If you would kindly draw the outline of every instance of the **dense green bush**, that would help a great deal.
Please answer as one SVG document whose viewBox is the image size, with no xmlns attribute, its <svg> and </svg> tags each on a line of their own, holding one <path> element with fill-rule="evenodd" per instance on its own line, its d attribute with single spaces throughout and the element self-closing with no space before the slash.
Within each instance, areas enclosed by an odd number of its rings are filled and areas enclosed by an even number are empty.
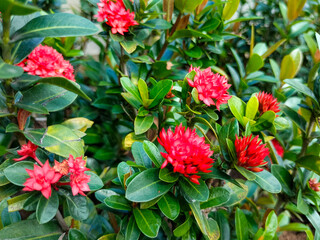
<svg viewBox="0 0 320 240">
<path fill-rule="evenodd" d="M 278 239 L 288 232 L 303 232 L 306 239 L 320 239 L 320 182 L 320 131 L 319 126 L 320 104 L 320 79 L 318 75 L 320 66 L 319 2 L 315 0 L 258 1 L 158 0 L 80 0 L 82 11 L 71 14 L 62 12 L 61 1 L 1 0 L 1 40 L 0 77 L 1 83 L 0 116 L 0 239 L 131 239 Z M 99 56 L 90 55 L 92 45 L 99 49 Z"/>
</svg>

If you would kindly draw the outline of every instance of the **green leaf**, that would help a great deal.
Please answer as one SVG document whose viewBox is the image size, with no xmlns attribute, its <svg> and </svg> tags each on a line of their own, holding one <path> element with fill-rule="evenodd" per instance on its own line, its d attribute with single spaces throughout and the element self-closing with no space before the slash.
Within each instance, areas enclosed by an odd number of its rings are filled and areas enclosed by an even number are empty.
<svg viewBox="0 0 320 240">
<path fill-rule="evenodd" d="M 319 175 L 320 175 L 320 157 L 318 156 L 312 155 L 308 155 L 298 159 L 298 161 L 296 161 L 296 164 L 301 167 L 303 167 L 309 170 L 314 172 Z"/>
<path fill-rule="evenodd" d="M 302 116 L 292 109 L 286 106 L 284 106 L 280 109 L 299 127 L 303 132 L 306 132 L 306 121 Z"/>
<path fill-rule="evenodd" d="M 207 201 L 209 196 L 209 191 L 207 186 L 204 181 L 203 182 L 200 178 L 199 181 L 200 184 L 196 184 L 190 181 L 186 178 L 185 177 L 181 177 L 179 183 L 179 185 L 181 189 L 181 191 L 187 200 L 194 201 L 199 201 L 204 202 L 202 201 Z"/>
<path fill-rule="evenodd" d="M 143 144 L 143 148 L 146 153 L 152 161 L 157 168 L 160 168 L 163 163 L 163 160 L 159 150 L 155 144 L 149 141 L 144 141 Z"/>
<path fill-rule="evenodd" d="M 158 105 L 164 98 L 169 92 L 171 89 L 173 84 L 172 80 L 163 80 L 159 82 L 151 89 L 150 94 L 150 98 L 152 101 L 149 106 L 149 108 L 152 108 Z"/>
<path fill-rule="evenodd" d="M 184 223 L 183 223 L 177 227 L 173 230 L 173 233 L 175 237 L 181 237 L 185 235 L 190 229 L 192 225 L 193 222 L 190 216 L 191 215 L 187 215 L 187 218 Z"/>
<path fill-rule="evenodd" d="M 140 231 L 135 220 L 134 216 L 130 217 L 126 230 L 125 239 L 126 240 L 134 240 L 139 239 L 140 233 Z"/>
<path fill-rule="evenodd" d="M 164 215 L 168 218 L 172 220 L 175 220 L 178 216 L 180 212 L 180 205 L 178 199 L 170 192 L 169 192 L 163 196 L 158 202 L 157 205 L 158 203 L 159 208 Z"/>
<path fill-rule="evenodd" d="M 47 199 L 43 196 L 41 196 L 37 206 L 36 212 L 36 216 L 39 223 L 39 224 L 43 224 L 48 222 L 56 215 L 59 205 L 59 199 L 56 190 L 52 190 L 52 193 L 49 199 Z"/>
<path fill-rule="evenodd" d="M 282 188 L 280 183 L 277 178 L 276 178 L 269 172 L 265 170 L 263 170 L 265 171 L 253 173 L 256 175 L 256 179 L 253 181 L 256 183 L 263 189 L 271 193 L 277 193 L 281 192 Z"/>
<path fill-rule="evenodd" d="M 24 204 L 30 196 L 33 196 L 34 194 L 29 192 L 29 193 L 22 194 L 11 198 L 7 200 L 8 208 L 8 212 L 13 212 L 23 210 L 24 208 L 23 209 Z"/>
<path fill-rule="evenodd" d="M 245 199 L 248 193 L 248 186 L 244 185 L 245 184 L 240 183 L 241 187 L 239 187 L 229 182 L 226 184 L 225 184 L 223 188 L 230 192 L 230 196 L 229 200 L 223 205 L 229 207 L 234 205 L 240 202 L 244 199 Z"/>
<path fill-rule="evenodd" d="M 61 110 L 65 108 L 69 105 L 76 99 L 77 95 L 71 92 L 60 87 L 47 84 L 38 84 L 33 87 L 27 90 L 22 92 L 23 96 L 22 100 L 17 103 L 27 105 L 34 105 L 38 106 L 40 104 L 48 110 L 48 111 L 53 112 Z"/>
<path fill-rule="evenodd" d="M 228 105 L 232 113 L 240 123 L 240 124 L 244 126 L 244 122 L 243 117 L 245 114 L 246 104 L 239 98 L 235 96 L 232 96 L 232 98 L 228 100 Z"/>
<path fill-rule="evenodd" d="M 160 169 L 159 177 L 160 179 L 161 180 L 168 183 L 172 183 L 176 182 L 179 178 L 180 173 L 170 171 L 168 168 L 162 168 L 164 169 Z"/>
<path fill-rule="evenodd" d="M 12 65 L 5 63 L 0 57 L 0 79 L 9 79 L 21 76 L 23 74 L 24 70 L 20 67 Z"/>
<path fill-rule="evenodd" d="M 33 170 L 34 166 L 34 163 L 25 161 L 21 162 L 18 162 L 4 169 L 4 174 L 7 179 L 14 184 L 20 186 L 25 186 L 23 185 L 26 181 L 26 179 L 30 177 L 28 173 L 27 173 L 25 169 L 28 169 Z"/>
<path fill-rule="evenodd" d="M 265 230 L 262 236 L 263 236 L 262 239 L 273 239 L 276 234 L 276 233 L 278 226 L 278 222 L 277 217 L 274 211 L 271 211 L 268 216 L 265 223 Z"/>
<path fill-rule="evenodd" d="M 41 11 L 41 9 L 28 4 L 27 5 L 15 0 L 1 0 L 0 3 L 0 10 L 2 13 L 2 14 L 6 13 L 6 11 L 10 10 L 10 15 L 28 15 L 38 11 Z"/>
<path fill-rule="evenodd" d="M 74 93 L 82 97 L 87 100 L 91 101 L 91 99 L 81 90 L 79 85 L 77 83 L 65 78 L 61 77 L 50 77 L 46 78 L 42 78 L 37 81 L 39 83 L 44 83 L 57 86 Z"/>
<path fill-rule="evenodd" d="M 280 79 L 281 81 L 285 79 L 290 79 L 294 77 L 295 75 L 295 65 L 294 60 L 290 55 L 286 55 L 283 59 L 281 63 L 280 74 Z"/>
<path fill-rule="evenodd" d="M 255 174 L 251 171 L 239 166 L 235 165 L 236 170 L 248 180 L 251 181 L 255 180 L 256 178 Z"/>
<path fill-rule="evenodd" d="M 79 230 L 77 229 L 73 229 L 73 228 L 69 230 L 68 235 L 68 239 L 71 240 L 85 240 L 87 239 L 83 233 Z"/>
<path fill-rule="evenodd" d="M 304 214 L 308 214 L 309 212 L 309 207 L 307 203 L 303 200 L 302 193 L 301 189 L 300 189 L 298 194 L 297 203 L 297 207 L 300 212 Z"/>
<path fill-rule="evenodd" d="M 153 29 L 160 29 L 164 30 L 169 29 L 172 27 L 172 24 L 171 24 L 167 21 L 163 19 L 153 19 L 148 21 L 141 25 L 143 25 Z"/>
<path fill-rule="evenodd" d="M 228 190 L 224 188 L 220 187 L 214 187 L 209 190 L 210 191 L 208 200 L 205 202 L 200 203 L 201 210 L 202 209 L 210 208 L 212 207 L 223 206 L 224 203 L 228 202 L 229 198 L 230 198 L 230 194 Z"/>
<path fill-rule="evenodd" d="M 309 212 L 306 216 L 317 232 L 320 232 L 320 224 L 319 226 L 320 218 L 319 213 L 313 208 L 309 207 Z"/>
<path fill-rule="evenodd" d="M 148 107 L 149 103 L 148 105 L 149 96 L 148 87 L 146 83 L 143 79 L 139 79 L 138 84 L 138 88 L 140 93 L 141 99 L 142 97 L 143 105 L 146 107 Z"/>
<path fill-rule="evenodd" d="M 148 116 L 142 117 L 136 116 L 134 123 L 134 126 L 135 134 L 138 135 L 142 134 L 148 131 L 151 127 L 153 123 L 154 119 L 154 117 L 152 116 Z"/>
<path fill-rule="evenodd" d="M 229 156 L 227 143 L 226 140 L 226 139 L 230 139 L 231 141 L 235 141 L 235 136 L 238 135 L 239 137 L 239 125 L 237 120 L 234 119 L 229 122 L 225 123 L 222 127 L 219 132 L 219 142 L 221 151 L 223 155 L 226 160 L 231 161 L 231 156 Z"/>
<path fill-rule="evenodd" d="M 192 37 L 208 39 L 212 39 L 212 37 L 199 31 L 194 30 L 190 29 L 183 29 L 175 31 L 173 35 L 167 39 L 169 40 L 167 41 L 171 42 L 175 40 L 175 39 L 184 38 L 192 38 Z"/>
<path fill-rule="evenodd" d="M 26 110 L 33 113 L 44 114 L 49 114 L 49 112 L 45 107 L 40 104 L 26 104 L 18 103 L 14 105 L 17 107 L 25 110 Z"/>
<path fill-rule="evenodd" d="M 142 233 L 148 237 L 153 238 L 155 238 L 158 234 L 161 223 L 161 219 L 159 215 L 152 211 L 147 209 L 143 209 L 143 210 L 136 208 L 134 208 L 133 211 L 134 217 L 138 226 Z"/>
<path fill-rule="evenodd" d="M 255 117 L 257 113 L 259 106 L 259 102 L 256 96 L 252 96 L 249 100 L 246 107 L 246 112 L 245 116 L 248 118 L 253 120 Z"/>
<path fill-rule="evenodd" d="M 42 192 L 33 192 L 33 194 L 29 197 L 26 200 L 23 205 L 23 209 L 27 211 L 35 211 L 37 207 L 41 193 Z"/>
<path fill-rule="evenodd" d="M 67 202 L 68 209 L 71 216 L 72 217 L 77 220 L 81 221 L 87 219 L 89 215 L 89 210 L 87 204 L 87 200 L 85 196 L 79 195 L 73 196 L 70 191 L 65 190 L 63 189 L 59 189 L 59 193 L 64 194 L 62 195 L 66 198 Z"/>
<path fill-rule="evenodd" d="M 195 0 L 191 1 L 187 0 L 176 0 L 175 2 L 174 0 L 175 6 L 180 12 L 189 12 L 189 13 L 193 12 L 196 8 L 197 6 L 201 4 L 203 0 Z"/>
<path fill-rule="evenodd" d="M 104 203 L 109 207 L 113 209 L 128 211 L 130 211 L 132 208 L 129 201 L 122 196 L 118 195 L 111 195 L 113 196 L 108 196 L 108 197 L 104 199 Z"/>
<path fill-rule="evenodd" d="M 230 19 L 234 15 L 238 8 L 240 1 L 241 0 L 228 0 L 224 7 L 223 11 L 222 18 L 226 20 Z"/>
<path fill-rule="evenodd" d="M 299 79 L 286 79 L 288 80 L 284 80 L 284 82 L 291 86 L 293 88 L 297 91 L 302 93 L 307 96 L 311 98 L 314 104 L 319 108 L 319 104 L 318 100 L 310 88 L 309 88 L 305 85 L 300 82 Z"/>
<path fill-rule="evenodd" d="M 272 127 L 276 116 L 275 112 L 271 111 L 268 111 L 264 113 L 260 116 L 257 122 L 251 126 L 251 131 L 253 132 L 257 132 L 262 131 L 268 129 Z"/>
<path fill-rule="evenodd" d="M 120 80 L 122 87 L 129 93 L 131 93 L 134 98 L 142 104 L 142 100 L 140 96 L 139 90 L 137 86 L 133 84 L 131 80 L 127 77 L 122 77 Z"/>
<path fill-rule="evenodd" d="M 252 73 L 257 71 L 264 66 L 264 62 L 263 58 L 259 55 L 255 53 L 253 53 L 250 58 L 246 67 L 246 72 L 247 74 Z"/>
<path fill-rule="evenodd" d="M 168 192 L 173 185 L 173 182 L 172 184 L 166 183 L 160 180 L 158 176 L 159 176 L 159 170 L 157 169 L 149 169 L 144 171 L 138 175 L 131 181 L 127 187 L 126 196 L 127 199 L 134 202 L 147 202 L 156 198 L 163 195 Z"/>
<path fill-rule="evenodd" d="M 102 181 L 99 176 L 95 174 L 96 173 L 89 171 L 87 171 L 84 173 L 90 176 L 90 183 L 89 181 L 88 185 L 90 189 L 90 191 L 95 191 L 101 189 L 104 185 Z"/>
<path fill-rule="evenodd" d="M 125 39 L 125 40 L 120 42 L 121 46 L 125 49 L 124 50 L 130 54 L 134 52 L 136 49 L 138 45 L 135 41 L 130 41 Z"/>
<path fill-rule="evenodd" d="M 121 96 L 132 106 L 137 109 L 139 109 L 139 108 L 141 105 L 142 99 L 141 101 L 136 99 L 135 96 L 130 93 L 121 93 Z"/>
<path fill-rule="evenodd" d="M 294 196 L 296 194 L 292 191 L 293 187 L 293 179 L 287 169 L 279 165 L 273 164 L 272 163 L 271 170 L 272 174 L 277 178 L 280 183 L 282 187 L 283 192 L 290 196 Z"/>
<path fill-rule="evenodd" d="M 236 227 L 236 231 L 237 239 L 240 240 L 244 240 L 249 239 L 249 234 L 248 223 L 247 219 L 245 215 L 242 211 L 241 209 L 237 208 L 236 210 L 235 219 Z"/>
<path fill-rule="evenodd" d="M 152 163 L 151 160 L 146 153 L 143 148 L 143 143 L 139 142 L 134 142 L 132 145 L 131 150 L 136 163 L 139 165 L 141 165 L 147 168 L 151 168 L 152 167 Z"/>
<path fill-rule="evenodd" d="M 17 41 L 31 38 L 54 37 L 82 36 L 92 35 L 97 33 L 99 31 L 97 27 L 90 21 L 80 16 L 72 14 L 66 13 L 57 13 L 53 14 L 47 15 L 37 17 L 33 19 L 20 29 L 14 33 L 12 37 L 12 41 Z"/>
<path fill-rule="evenodd" d="M 53 240 L 57 240 L 62 234 L 62 232 L 59 226 L 56 222 L 51 222 L 44 224 L 38 224 L 37 220 L 26 220 L 14 223 L 13 223 L 0 230 L 0 240 L 34 240 L 38 239 Z"/>
<path fill-rule="evenodd" d="M 287 41 L 286 39 L 282 39 L 280 40 L 270 47 L 262 56 L 263 59 L 267 58 L 269 56 L 275 51 L 285 42 Z"/>
</svg>

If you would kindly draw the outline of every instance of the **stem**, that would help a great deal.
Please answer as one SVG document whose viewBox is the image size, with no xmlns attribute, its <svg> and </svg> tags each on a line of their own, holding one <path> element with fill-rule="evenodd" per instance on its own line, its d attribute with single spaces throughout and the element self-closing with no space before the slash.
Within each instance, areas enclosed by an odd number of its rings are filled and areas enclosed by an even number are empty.
<svg viewBox="0 0 320 240">
<path fill-rule="evenodd" d="M 69 229 L 69 228 L 64 219 L 59 209 L 56 214 L 56 218 L 60 226 L 63 231 L 63 232 L 67 232 Z"/>
<path fill-rule="evenodd" d="M 310 136 L 312 132 L 315 122 L 314 118 L 312 115 L 306 132 L 306 133 L 303 134 L 303 142 L 301 151 L 299 155 L 298 154 L 298 159 L 302 157 L 306 154 L 307 148 L 310 142 Z"/>
<path fill-rule="evenodd" d="M 10 20 L 11 16 L 10 13 L 12 6 L 10 4 L 8 8 L 3 15 L 3 34 L 2 38 L 3 42 L 2 50 L 3 60 L 6 62 L 11 64 L 11 47 L 9 43 L 10 41 Z"/>
</svg>

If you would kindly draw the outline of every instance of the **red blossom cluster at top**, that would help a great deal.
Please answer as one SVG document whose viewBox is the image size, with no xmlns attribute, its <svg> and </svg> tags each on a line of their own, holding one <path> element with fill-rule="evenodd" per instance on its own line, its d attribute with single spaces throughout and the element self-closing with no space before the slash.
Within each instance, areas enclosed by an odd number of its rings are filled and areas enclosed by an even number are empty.
<svg viewBox="0 0 320 240">
<path fill-rule="evenodd" d="M 65 60 L 61 54 L 51 47 L 47 46 L 39 45 L 29 54 L 27 58 L 17 65 L 23 68 L 25 72 L 29 74 L 38 76 L 43 77 L 63 77 L 68 79 L 72 81 L 75 81 L 74 73 L 74 69 L 70 62 Z"/>
<path fill-rule="evenodd" d="M 280 111 L 279 107 L 279 103 L 276 98 L 274 98 L 272 94 L 270 94 L 263 92 L 259 92 L 257 96 L 259 103 L 259 111 L 261 115 L 266 112 L 268 111 L 272 111 L 276 113 Z"/>
<path fill-rule="evenodd" d="M 86 163 L 84 159 L 81 157 L 74 158 L 71 154 L 68 160 L 66 159 L 61 162 L 55 161 L 54 167 L 50 167 L 48 159 L 43 165 L 36 156 L 35 151 L 39 147 L 28 141 L 28 144 L 23 145 L 21 150 L 17 153 L 23 157 L 13 160 L 19 161 L 23 160 L 29 157 L 35 158 L 40 166 L 34 164 L 34 170 L 26 169 L 26 170 L 30 177 L 26 179 L 25 185 L 24 191 L 41 191 L 44 197 L 48 199 L 51 195 L 51 189 L 52 185 L 56 190 L 58 186 L 70 185 L 71 187 L 72 193 L 74 196 L 78 194 L 85 195 L 83 191 L 90 191 L 88 184 L 90 180 L 90 175 L 85 174 L 85 171 L 91 170 L 85 167 Z M 69 182 L 59 182 L 60 178 L 65 175 L 69 176 L 70 180 Z"/>
<path fill-rule="evenodd" d="M 138 23 L 134 20 L 135 16 L 135 13 L 130 11 L 129 9 L 127 10 L 122 0 L 100 0 L 100 3 L 97 4 L 99 9 L 97 15 L 95 15 L 95 16 L 99 22 L 103 22 L 105 21 L 110 27 L 111 25 L 111 30 L 112 34 L 120 33 L 123 36 L 126 31 L 127 33 L 130 26 L 138 25 Z"/>
<path fill-rule="evenodd" d="M 205 143 L 204 137 L 199 137 L 194 130 L 187 128 L 186 130 L 181 124 L 175 128 L 174 132 L 169 128 L 167 132 L 163 128 L 157 141 L 164 147 L 164 148 L 167 153 L 160 153 L 165 158 L 165 162 L 162 164 L 161 168 L 165 168 L 169 162 L 173 167 L 174 172 L 178 172 L 189 178 L 191 182 L 199 184 L 199 180 L 200 176 L 196 175 L 199 172 L 211 172 L 209 169 L 212 165 L 214 161 L 211 157 L 213 153 L 210 149 L 210 145 Z"/>
<path fill-rule="evenodd" d="M 237 155 L 237 159 L 238 159 L 237 165 L 245 168 L 249 170 L 254 172 L 258 172 L 263 171 L 263 169 L 259 167 L 266 165 L 267 163 L 264 159 L 269 153 L 269 149 L 265 147 L 267 145 L 265 144 L 261 144 L 261 140 L 259 141 L 257 136 L 252 139 L 252 135 L 244 137 L 243 138 L 236 136 L 235 147 Z"/>
<path fill-rule="evenodd" d="M 231 86 L 225 76 L 222 76 L 217 73 L 215 74 L 212 72 L 210 67 L 202 71 L 201 72 L 200 68 L 195 68 L 191 66 L 189 72 L 194 70 L 196 73 L 194 80 L 188 79 L 189 86 L 196 88 L 198 92 L 198 96 L 199 100 L 204 102 L 208 106 L 212 105 L 216 105 L 217 109 L 220 110 L 220 105 L 226 103 L 231 97 L 227 91 Z"/>
</svg>

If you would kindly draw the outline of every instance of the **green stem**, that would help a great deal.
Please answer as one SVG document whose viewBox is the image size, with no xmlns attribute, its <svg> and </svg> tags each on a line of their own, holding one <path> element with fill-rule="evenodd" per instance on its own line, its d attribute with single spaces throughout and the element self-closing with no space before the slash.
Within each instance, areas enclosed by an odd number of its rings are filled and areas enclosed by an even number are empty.
<svg viewBox="0 0 320 240">
<path fill-rule="evenodd" d="M 307 149 L 310 142 L 310 136 L 312 132 L 315 122 L 315 120 L 313 116 L 311 116 L 309 124 L 307 130 L 305 134 L 303 134 L 303 141 L 301 150 L 299 156 L 298 154 L 298 159 L 302 157 L 306 154 Z"/>
<path fill-rule="evenodd" d="M 11 50 L 12 48 L 9 43 L 10 41 L 10 17 L 11 19 L 10 11 L 12 7 L 11 5 L 10 5 L 3 15 L 3 34 L 2 38 L 3 42 L 2 51 L 3 60 L 8 63 L 11 64 Z"/>
</svg>

